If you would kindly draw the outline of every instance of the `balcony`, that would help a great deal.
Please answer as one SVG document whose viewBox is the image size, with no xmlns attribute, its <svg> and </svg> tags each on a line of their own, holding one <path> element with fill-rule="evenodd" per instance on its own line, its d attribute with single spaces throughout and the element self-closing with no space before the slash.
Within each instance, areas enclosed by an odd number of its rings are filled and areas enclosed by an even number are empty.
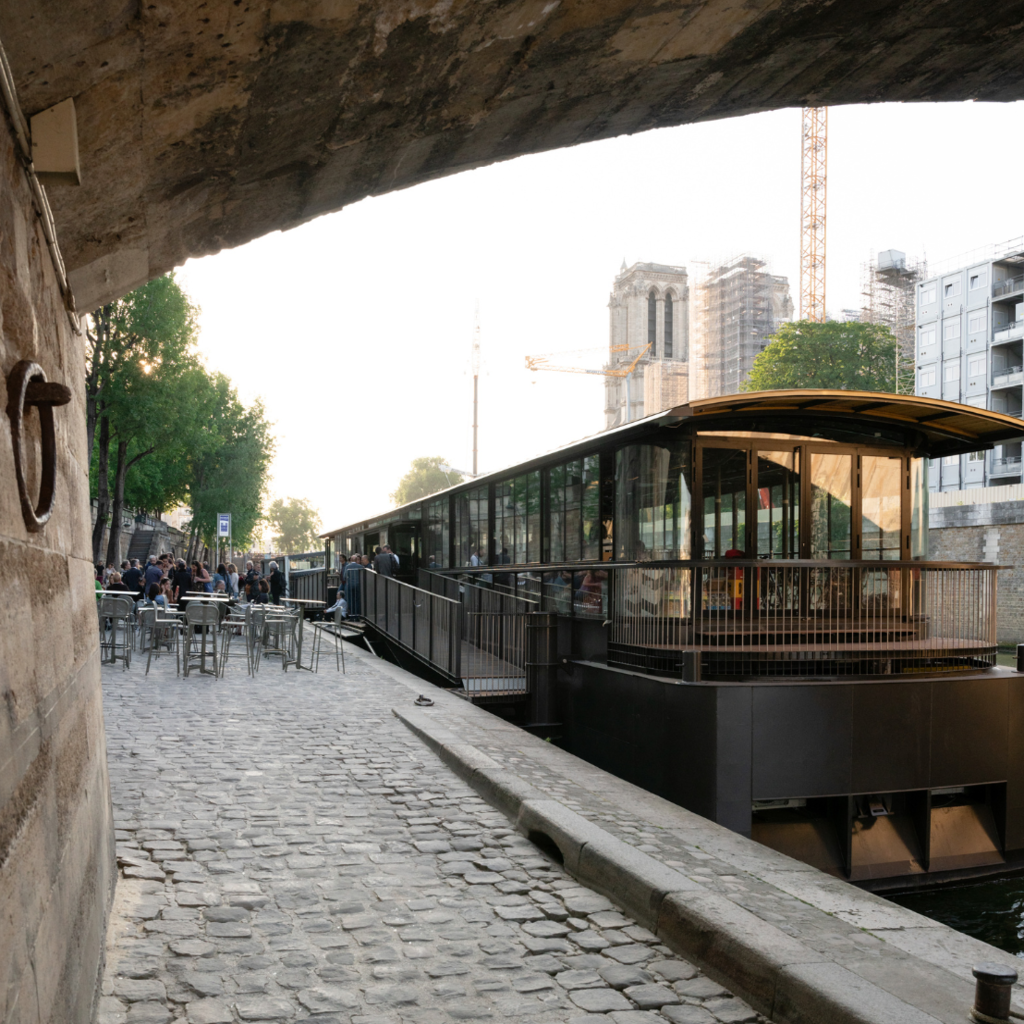
<svg viewBox="0 0 1024 1024">
<path fill-rule="evenodd" d="M 1024 321 L 1016 321 L 1008 324 L 995 327 L 993 337 L 993 344 L 995 344 L 1024 338 Z"/>
<path fill-rule="evenodd" d="M 996 388 L 1018 386 L 1024 383 L 1024 367 L 1018 365 L 997 371 L 993 373 L 991 388 Z"/>
<path fill-rule="evenodd" d="M 990 462 L 989 477 L 1015 476 L 1020 476 L 1021 470 L 1021 456 L 1009 456 L 1002 458 L 992 458 Z"/>
<path fill-rule="evenodd" d="M 1024 276 L 994 283 L 992 287 L 992 297 L 993 299 L 1012 295 L 1024 291 Z"/>
</svg>

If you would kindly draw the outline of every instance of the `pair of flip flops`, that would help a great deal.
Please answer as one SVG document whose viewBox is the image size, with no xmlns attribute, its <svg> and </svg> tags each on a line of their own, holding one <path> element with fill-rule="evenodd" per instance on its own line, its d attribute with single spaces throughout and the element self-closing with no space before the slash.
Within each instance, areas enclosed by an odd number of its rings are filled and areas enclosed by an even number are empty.
<svg viewBox="0 0 1024 1024">
<path fill-rule="evenodd" d="M 414 702 L 415 705 L 425 707 L 434 705 L 434 701 L 421 694 L 416 699 Z"/>
</svg>

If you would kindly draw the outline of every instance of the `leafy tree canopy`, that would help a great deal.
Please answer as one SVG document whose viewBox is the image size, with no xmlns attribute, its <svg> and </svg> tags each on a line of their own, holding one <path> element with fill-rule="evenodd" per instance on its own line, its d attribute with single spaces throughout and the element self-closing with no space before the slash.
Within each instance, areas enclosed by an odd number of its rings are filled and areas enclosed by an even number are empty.
<svg viewBox="0 0 1024 1024">
<path fill-rule="evenodd" d="M 403 505 L 415 501 L 462 482 L 462 475 L 454 471 L 445 471 L 441 467 L 447 465 L 446 460 L 439 456 L 417 458 L 412 461 L 411 468 L 401 479 L 395 492 L 390 495 L 392 501 L 397 505 Z"/>
<path fill-rule="evenodd" d="M 278 499 L 270 504 L 266 519 L 275 531 L 273 541 L 275 549 L 284 553 L 295 554 L 315 550 L 320 546 L 319 534 L 321 527 L 320 516 L 307 500 L 290 497 L 286 499 Z"/>
<path fill-rule="evenodd" d="M 747 380 L 740 388 L 745 391 L 793 389 L 850 390 L 913 393 L 913 366 L 900 367 L 899 382 L 896 373 L 897 340 L 888 327 L 872 323 L 844 322 L 816 322 L 804 320 L 783 324 L 766 347 L 756 358 Z"/>
</svg>

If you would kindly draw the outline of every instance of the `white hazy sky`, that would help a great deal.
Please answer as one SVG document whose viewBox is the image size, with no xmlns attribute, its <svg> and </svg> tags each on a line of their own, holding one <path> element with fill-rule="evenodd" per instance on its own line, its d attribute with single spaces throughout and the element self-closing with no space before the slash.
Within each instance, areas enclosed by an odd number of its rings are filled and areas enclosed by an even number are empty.
<svg viewBox="0 0 1024 1024">
<path fill-rule="evenodd" d="M 603 428 L 603 378 L 525 370 L 525 355 L 608 345 L 608 296 L 622 260 L 687 265 L 749 252 L 767 257 L 775 273 L 788 275 L 797 305 L 799 288 L 800 111 L 787 110 L 712 123 L 661 130 L 510 161 L 358 203 L 302 227 L 186 264 L 178 278 L 202 310 L 201 348 L 210 367 L 230 375 L 244 401 L 262 395 L 278 436 L 271 497 L 305 497 L 318 507 L 328 529 L 386 510 L 390 494 L 414 457 L 440 455 L 459 468 L 471 466 L 472 381 L 469 364 L 475 300 L 480 302 L 483 358 L 480 422 L 480 470 L 493 471 Z M 1024 138 L 1015 132 L 1023 105 L 967 103 L 836 107 L 829 110 L 827 304 L 830 312 L 860 305 L 860 266 L 875 251 L 896 247 L 933 265 L 972 249 L 1024 234 L 1010 185 L 999 203 L 989 150 L 998 143 L 1004 168 L 1024 154 Z"/>
</svg>

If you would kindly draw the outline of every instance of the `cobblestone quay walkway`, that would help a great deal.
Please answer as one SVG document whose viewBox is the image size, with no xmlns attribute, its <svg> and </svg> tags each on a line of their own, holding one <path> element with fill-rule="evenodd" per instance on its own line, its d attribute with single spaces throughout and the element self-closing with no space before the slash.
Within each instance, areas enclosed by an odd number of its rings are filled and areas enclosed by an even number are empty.
<svg viewBox="0 0 1024 1024">
<path fill-rule="evenodd" d="M 107 742 L 121 872 L 109 937 L 99 1024 L 219 1024 L 254 1021 L 378 1024 L 519 1019 L 530 1021 L 629 1024 L 733 1024 L 760 1019 L 743 1003 L 678 958 L 602 896 L 580 886 L 462 782 L 390 711 L 429 686 L 364 653 L 348 650 L 348 674 L 293 672 L 266 663 L 255 680 L 231 666 L 224 679 L 178 678 L 164 657 L 145 677 L 143 663 L 104 669 Z"/>
</svg>

